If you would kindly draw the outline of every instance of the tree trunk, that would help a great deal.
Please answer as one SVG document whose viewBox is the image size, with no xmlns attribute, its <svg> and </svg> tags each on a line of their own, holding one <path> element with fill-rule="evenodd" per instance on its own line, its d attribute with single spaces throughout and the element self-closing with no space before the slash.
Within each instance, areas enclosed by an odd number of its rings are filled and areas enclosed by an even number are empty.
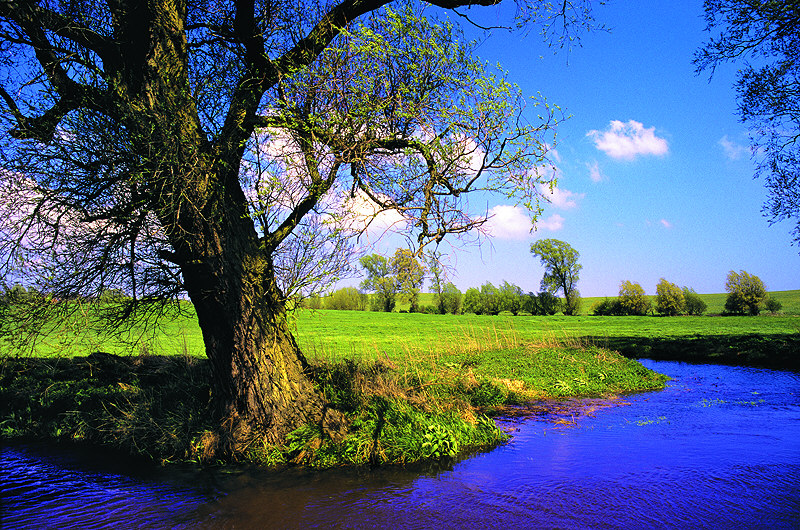
<svg viewBox="0 0 800 530">
<path fill-rule="evenodd" d="M 308 423 L 321 421 L 323 411 L 322 400 L 308 377 L 308 365 L 289 330 L 284 307 L 270 263 L 225 263 L 228 274 L 223 276 L 203 267 L 185 265 L 184 272 L 187 287 L 197 313 L 213 375 L 212 394 L 215 411 L 220 420 L 221 450 L 223 455 L 235 455 L 256 438 L 272 443 L 281 442 L 288 433 Z M 230 270 L 241 270 L 241 274 L 231 274 Z"/>
</svg>

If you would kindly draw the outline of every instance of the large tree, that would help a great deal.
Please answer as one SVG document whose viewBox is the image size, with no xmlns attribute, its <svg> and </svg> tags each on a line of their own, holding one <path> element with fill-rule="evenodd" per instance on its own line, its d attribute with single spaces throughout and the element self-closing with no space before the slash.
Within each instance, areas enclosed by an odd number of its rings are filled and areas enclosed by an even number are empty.
<svg viewBox="0 0 800 530">
<path fill-rule="evenodd" d="M 795 223 L 792 231 L 795 244 L 800 244 L 800 0 L 704 0 L 705 15 L 711 38 L 694 56 L 698 70 L 715 70 L 720 64 L 731 61 L 745 61 L 737 73 L 736 89 L 741 120 L 749 126 L 752 153 L 757 164 L 756 175 L 762 177 L 770 194 L 763 211 L 773 221 L 788 220 Z"/>
<path fill-rule="evenodd" d="M 564 296 L 563 311 L 565 315 L 573 315 L 577 313 L 580 307 L 580 297 L 577 284 L 582 266 L 578 263 L 579 253 L 567 243 L 559 240 L 551 239 L 538 240 L 530 246 L 533 255 L 539 258 L 545 270 L 541 283 L 542 290 L 555 295 L 560 291 Z"/>
<path fill-rule="evenodd" d="M 152 0 L 91 2 L 78 0 L 0 1 L 0 79 L 3 204 L 14 203 L 3 212 L 0 245 L 4 278 L 20 279 L 52 294 L 50 307 L 69 306 L 69 300 L 89 297 L 109 288 L 123 288 L 132 299 L 132 311 L 148 302 L 188 295 L 195 308 L 213 375 L 212 393 L 226 451 L 236 451 L 239 442 L 256 435 L 273 443 L 307 422 L 324 420 L 326 407 L 307 375 L 307 364 L 286 324 L 286 296 L 278 282 L 278 268 L 292 265 L 277 258 L 294 237 L 302 250 L 304 228 L 351 234 L 384 210 L 393 210 L 419 246 L 480 227 L 486 217 L 470 210 L 468 198 L 473 192 L 500 191 L 536 208 L 538 174 L 553 140 L 543 135 L 556 121 L 546 104 L 537 109 L 542 121 L 528 123 L 523 112 L 526 101 L 501 73 L 488 72 L 453 26 L 422 15 L 422 6 L 389 7 L 389 0 L 238 1 Z M 571 27 L 589 24 L 588 2 L 519 1 L 519 18 L 571 40 Z M 438 8 L 496 4 L 500 0 L 433 0 Z"/>
</svg>

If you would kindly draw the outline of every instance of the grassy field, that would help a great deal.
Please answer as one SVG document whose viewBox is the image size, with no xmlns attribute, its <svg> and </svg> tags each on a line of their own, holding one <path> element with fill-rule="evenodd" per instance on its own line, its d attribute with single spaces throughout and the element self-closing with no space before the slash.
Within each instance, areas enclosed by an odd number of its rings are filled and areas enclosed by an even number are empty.
<svg viewBox="0 0 800 530">
<path fill-rule="evenodd" d="M 297 341 L 315 367 L 313 377 L 329 403 L 347 417 L 348 432 L 341 440 L 335 440 L 320 425 L 309 425 L 291 434 L 282 446 L 265 446 L 252 437 L 242 448 L 222 454 L 219 429 L 209 421 L 209 370 L 199 329 L 192 315 L 164 322 L 153 338 L 133 347 L 91 331 L 79 321 L 41 340 L 33 356 L 17 357 L 7 344 L 0 365 L 0 438 L 28 437 L 97 443 L 160 461 L 246 461 L 268 465 L 295 463 L 314 466 L 410 462 L 446 456 L 498 443 L 504 436 L 481 414 L 512 405 L 551 398 L 610 395 L 663 388 L 665 378 L 627 357 L 646 357 L 797 368 L 800 351 L 800 316 L 716 317 L 483 316 L 300 310 L 293 319 Z"/>
</svg>

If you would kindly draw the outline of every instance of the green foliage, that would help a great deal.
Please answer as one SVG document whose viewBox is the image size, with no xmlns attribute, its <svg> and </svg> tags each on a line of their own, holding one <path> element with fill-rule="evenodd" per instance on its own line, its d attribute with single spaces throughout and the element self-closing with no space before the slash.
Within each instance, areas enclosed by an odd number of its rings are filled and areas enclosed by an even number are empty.
<svg viewBox="0 0 800 530">
<path fill-rule="evenodd" d="M 616 316 L 624 314 L 618 298 L 608 299 L 610 298 L 605 298 L 605 299 L 594 302 L 591 307 L 590 311 L 592 315 L 599 316 Z"/>
<path fill-rule="evenodd" d="M 362 293 L 357 289 L 353 287 L 345 287 L 334 291 L 331 295 L 326 298 L 324 303 L 326 309 L 337 310 L 353 310 L 362 311 L 366 310 L 367 300 L 366 294 Z"/>
<path fill-rule="evenodd" d="M 446 313 L 456 315 L 461 313 L 462 293 L 453 283 L 449 282 L 445 284 L 439 297 L 438 308 Z"/>
<path fill-rule="evenodd" d="M 773 314 L 778 313 L 782 308 L 782 303 L 778 300 L 772 296 L 767 296 L 764 306 L 766 310 Z"/>
<path fill-rule="evenodd" d="M 639 283 L 627 281 L 623 281 L 620 285 L 618 300 L 621 314 L 635 316 L 643 316 L 649 313 L 651 309 L 651 303 L 649 298 L 645 295 L 645 291 Z"/>
<path fill-rule="evenodd" d="M 518 286 L 511 284 L 504 280 L 498 290 L 499 304 L 499 308 L 501 312 L 509 312 L 516 316 L 523 309 L 524 301 L 524 295 L 522 289 Z"/>
<path fill-rule="evenodd" d="M 687 314 L 695 316 L 699 316 L 705 313 L 707 309 L 707 305 L 694 290 L 688 287 L 683 287 L 684 307 Z"/>
<path fill-rule="evenodd" d="M 393 274 L 391 263 L 387 258 L 378 254 L 372 254 L 359 259 L 361 265 L 365 270 L 367 274 L 367 278 L 361 283 L 361 288 L 368 291 L 373 291 L 374 295 L 370 300 L 370 310 L 375 311 L 392 312 L 395 306 L 398 287 L 396 278 Z"/>
<path fill-rule="evenodd" d="M 489 281 L 481 286 L 480 291 L 481 298 L 480 299 L 481 308 L 482 308 L 481 314 L 492 315 L 496 315 L 500 313 L 501 309 L 501 303 L 499 290 Z"/>
<path fill-rule="evenodd" d="M 423 283 L 426 272 L 425 267 L 419 262 L 414 254 L 409 249 L 398 248 L 391 260 L 391 265 L 397 285 L 397 291 L 401 298 L 410 305 L 409 312 L 416 312 L 418 308 L 419 293 Z"/>
<path fill-rule="evenodd" d="M 522 310 L 536 316 L 554 315 L 562 308 L 561 300 L 556 296 L 546 291 L 537 294 L 529 293 L 523 297 L 523 305 Z"/>
<path fill-rule="evenodd" d="M 464 295 L 463 310 L 464 313 L 473 313 L 477 315 L 482 315 L 484 310 L 483 311 L 482 296 L 480 290 L 473 287 L 472 288 L 468 288 Z"/>
<path fill-rule="evenodd" d="M 560 291 L 564 296 L 563 311 L 565 315 L 576 315 L 580 310 L 580 297 L 576 286 L 579 279 L 579 273 L 583 266 L 578 263 L 579 253 L 565 242 L 553 239 L 538 240 L 531 245 L 531 253 L 539 258 L 546 271 L 541 282 L 542 289 L 555 295 Z"/>
<path fill-rule="evenodd" d="M 674 316 L 683 313 L 685 309 L 685 301 L 683 291 L 676 285 L 667 281 L 662 277 L 656 287 L 656 309 L 660 314 L 668 316 Z"/>
<path fill-rule="evenodd" d="M 761 280 L 756 275 L 751 275 L 745 271 L 736 272 L 734 271 L 729 271 L 726 281 L 726 291 L 728 295 L 726 299 L 725 308 L 726 312 L 732 314 L 741 314 L 758 315 L 762 307 L 767 296 L 766 288 Z"/>
</svg>

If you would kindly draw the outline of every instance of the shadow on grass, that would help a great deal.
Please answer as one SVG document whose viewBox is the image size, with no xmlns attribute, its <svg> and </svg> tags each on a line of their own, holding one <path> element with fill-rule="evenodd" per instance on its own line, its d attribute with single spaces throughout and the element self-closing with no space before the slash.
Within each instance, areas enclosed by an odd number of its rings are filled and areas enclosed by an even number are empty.
<svg viewBox="0 0 800 530">
<path fill-rule="evenodd" d="M 800 370 L 800 334 L 744 334 L 738 335 L 697 336 L 685 337 L 610 337 L 586 336 L 581 338 L 616 351 L 629 358 L 646 358 L 658 360 L 670 360 L 687 362 L 750 366 L 780 369 Z"/>
</svg>

